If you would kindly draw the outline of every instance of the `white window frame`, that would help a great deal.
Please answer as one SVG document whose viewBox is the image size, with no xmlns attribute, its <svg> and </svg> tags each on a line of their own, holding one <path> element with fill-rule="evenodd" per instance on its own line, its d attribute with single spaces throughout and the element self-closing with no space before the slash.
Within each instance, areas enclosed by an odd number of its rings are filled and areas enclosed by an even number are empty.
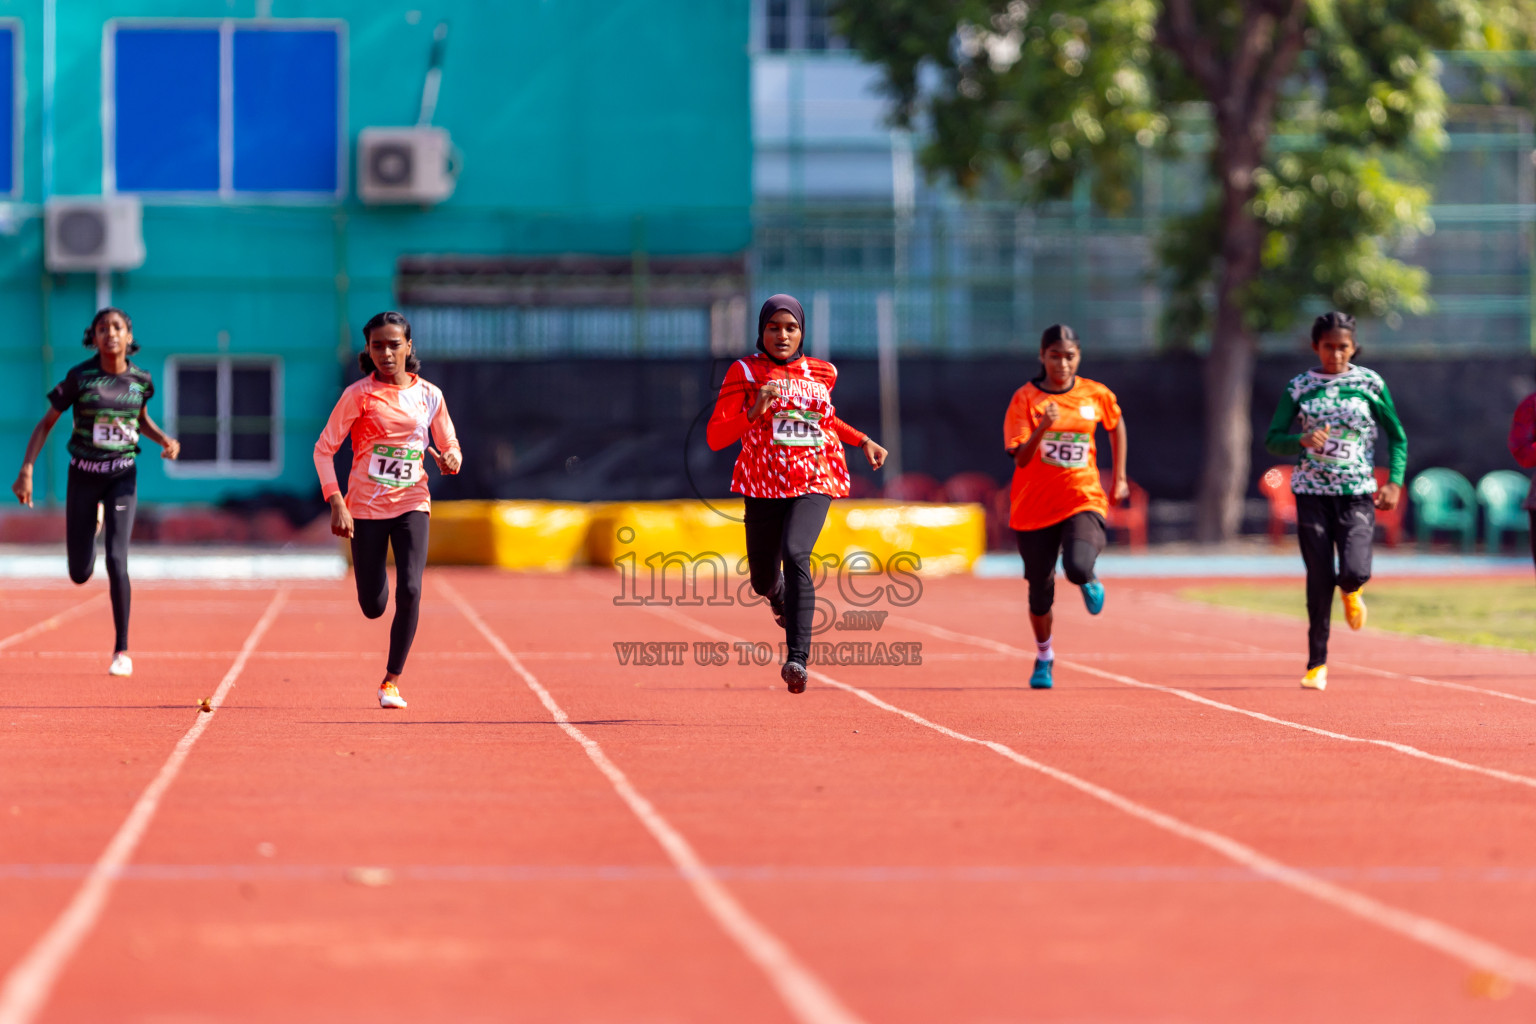
<svg viewBox="0 0 1536 1024">
<path fill-rule="evenodd" d="M 12 187 L 8 193 L 0 193 L 14 200 L 20 200 L 24 194 L 24 171 L 23 146 L 25 141 L 26 81 L 24 62 L 23 21 L 16 17 L 0 17 L 0 27 L 12 32 L 13 64 Z"/>
<path fill-rule="evenodd" d="M 211 18 L 127 18 L 109 18 L 103 29 L 101 63 L 102 194 L 119 195 L 116 180 L 115 42 L 117 29 L 218 29 L 220 35 L 219 138 L 220 185 L 217 191 L 146 191 L 130 193 L 151 204 L 330 205 L 344 200 L 349 193 L 348 74 L 349 51 L 346 20 L 314 18 L 257 19 Z M 337 39 L 337 182 L 334 192 L 291 192 L 241 191 L 234 189 L 234 79 L 233 52 L 235 30 L 331 30 Z"/>
<path fill-rule="evenodd" d="M 283 469 L 284 416 L 283 411 L 283 359 L 273 356 L 182 355 L 166 357 L 164 373 L 164 394 L 168 434 L 179 436 L 178 376 L 181 368 L 215 369 L 217 374 L 216 419 L 216 458 L 211 461 L 184 462 L 180 459 L 163 463 L 167 473 L 172 478 L 200 479 L 205 478 L 271 479 L 281 476 Z M 240 367 L 270 368 L 272 384 L 272 458 L 264 462 L 232 459 L 230 426 L 232 397 L 231 370 Z"/>
</svg>

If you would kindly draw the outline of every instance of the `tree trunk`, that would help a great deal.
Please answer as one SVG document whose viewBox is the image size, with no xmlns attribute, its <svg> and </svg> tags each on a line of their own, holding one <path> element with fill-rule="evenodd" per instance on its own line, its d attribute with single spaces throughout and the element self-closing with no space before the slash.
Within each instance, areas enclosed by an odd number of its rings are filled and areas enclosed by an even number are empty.
<svg viewBox="0 0 1536 1024">
<path fill-rule="evenodd" d="M 1259 273 L 1263 233 L 1248 208 L 1254 193 L 1253 174 L 1259 160 L 1247 125 L 1219 125 L 1217 143 L 1223 154 L 1219 168 L 1222 191 L 1222 253 L 1217 285 L 1217 302 L 1210 348 L 1204 367 L 1206 418 L 1203 469 L 1197 496 L 1196 539 L 1207 544 L 1232 539 L 1240 530 L 1251 462 L 1251 398 L 1257 339 L 1244 321 L 1242 295 Z"/>
</svg>

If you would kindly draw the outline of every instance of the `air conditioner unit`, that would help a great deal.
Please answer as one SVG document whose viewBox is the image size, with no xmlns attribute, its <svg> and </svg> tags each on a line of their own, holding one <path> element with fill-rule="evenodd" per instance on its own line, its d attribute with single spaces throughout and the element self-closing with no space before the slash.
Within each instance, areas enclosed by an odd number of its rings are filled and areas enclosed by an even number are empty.
<svg viewBox="0 0 1536 1024">
<path fill-rule="evenodd" d="M 45 264 L 48 270 L 64 272 L 134 269 L 142 265 L 146 255 L 142 232 L 141 204 L 137 198 L 124 196 L 101 197 L 55 197 L 48 200 L 45 209 Z"/>
<path fill-rule="evenodd" d="M 446 200 L 454 191 L 457 175 L 456 158 L 448 132 L 438 127 L 419 126 L 403 128 L 366 127 L 359 132 L 357 167 L 359 197 L 367 204 L 434 204 Z"/>
</svg>

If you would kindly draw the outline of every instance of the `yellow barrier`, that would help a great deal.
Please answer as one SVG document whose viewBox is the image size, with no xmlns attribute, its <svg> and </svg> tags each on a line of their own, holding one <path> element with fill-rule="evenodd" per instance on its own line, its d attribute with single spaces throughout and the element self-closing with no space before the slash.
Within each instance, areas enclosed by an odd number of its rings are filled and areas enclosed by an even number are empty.
<svg viewBox="0 0 1536 1024">
<path fill-rule="evenodd" d="M 540 501 L 453 501 L 433 503 L 428 559 L 432 564 L 492 565 L 508 569 L 563 571 L 578 561 L 583 550 L 592 516 L 592 507 L 584 503 Z"/>
<path fill-rule="evenodd" d="M 744 575 L 745 539 L 741 499 L 704 502 L 696 500 L 596 503 L 462 501 L 434 503 L 430 560 L 437 564 L 478 564 L 520 569 L 565 569 L 584 554 L 588 563 L 608 567 L 633 554 L 636 569 L 671 555 L 699 556 L 712 553 L 723 556 L 729 571 Z M 985 518 L 982 506 L 834 500 L 815 552 L 822 557 L 835 556 L 838 565 L 857 551 L 874 556 L 884 568 L 896 557 L 902 569 L 932 576 L 967 571 L 985 549 Z"/>
<path fill-rule="evenodd" d="M 934 504 L 841 500 L 834 502 L 816 548 L 817 553 L 837 555 L 840 561 L 859 551 L 878 557 L 883 566 L 889 566 L 893 557 L 906 562 L 902 568 L 919 571 L 924 575 L 943 575 L 969 571 L 973 563 L 986 551 L 985 511 L 980 504 Z"/>
</svg>

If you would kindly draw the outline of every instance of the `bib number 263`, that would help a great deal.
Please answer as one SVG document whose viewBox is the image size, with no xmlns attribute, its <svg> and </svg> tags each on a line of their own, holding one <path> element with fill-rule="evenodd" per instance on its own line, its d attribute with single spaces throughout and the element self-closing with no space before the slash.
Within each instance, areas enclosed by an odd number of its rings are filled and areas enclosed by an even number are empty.
<svg viewBox="0 0 1536 1024">
<path fill-rule="evenodd" d="M 370 480 L 385 486 L 394 487 L 410 486 L 421 479 L 423 450 L 380 445 L 374 445 L 370 454 L 368 468 Z"/>
<path fill-rule="evenodd" d="M 1068 468 L 1084 468 L 1088 466 L 1091 438 L 1090 434 L 1067 431 L 1047 431 L 1043 434 L 1040 447 L 1041 459 L 1045 464 Z"/>
</svg>

